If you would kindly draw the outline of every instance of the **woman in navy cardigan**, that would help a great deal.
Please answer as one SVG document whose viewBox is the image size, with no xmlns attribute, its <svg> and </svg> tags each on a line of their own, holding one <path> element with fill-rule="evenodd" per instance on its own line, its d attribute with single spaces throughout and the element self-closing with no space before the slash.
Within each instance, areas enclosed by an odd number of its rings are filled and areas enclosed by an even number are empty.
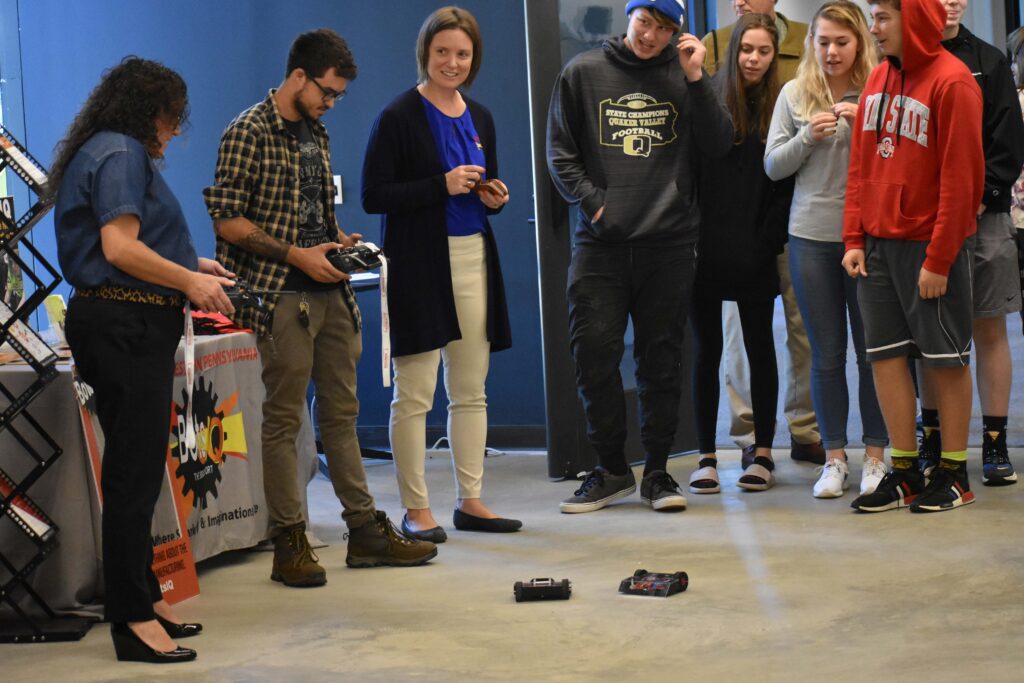
<svg viewBox="0 0 1024 683">
<path fill-rule="evenodd" d="M 362 175 L 362 203 L 367 213 L 382 213 L 383 248 L 390 261 L 388 291 L 394 373 L 394 396 L 391 408 L 390 436 L 402 501 L 407 513 L 402 522 L 403 533 L 439 543 L 448 537 L 432 516 L 424 476 L 426 415 L 432 406 L 439 361 L 443 361 L 448 400 L 448 434 L 455 467 L 457 493 L 453 524 L 459 530 L 506 532 L 519 530 L 521 521 L 500 518 L 480 501 L 487 426 L 485 385 L 490 353 L 510 347 L 511 341 L 504 291 L 495 241 L 486 216 L 499 212 L 508 200 L 508 190 L 497 178 L 494 123 L 488 110 L 460 93 L 460 86 L 469 86 L 479 69 L 483 53 L 476 18 L 461 8 L 445 7 L 428 16 L 417 39 L 419 85 L 395 97 L 378 116 L 370 135 Z"/>
</svg>

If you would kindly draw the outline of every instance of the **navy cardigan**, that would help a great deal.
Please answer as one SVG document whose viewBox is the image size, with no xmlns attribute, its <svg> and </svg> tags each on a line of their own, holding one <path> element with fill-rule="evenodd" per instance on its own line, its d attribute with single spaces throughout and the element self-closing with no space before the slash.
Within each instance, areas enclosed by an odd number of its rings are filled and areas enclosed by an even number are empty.
<svg viewBox="0 0 1024 683">
<path fill-rule="evenodd" d="M 410 355 L 444 347 L 450 342 L 461 338 L 454 301 L 448 246 L 446 202 L 448 198 L 445 173 L 421 96 L 415 87 L 398 96 L 385 107 L 373 124 L 364 159 L 361 194 L 365 212 L 382 214 L 383 249 L 389 260 L 388 302 L 391 327 L 392 352 L 394 356 Z M 510 348 L 511 338 L 505 294 L 494 235 L 489 222 L 485 229 L 488 287 L 487 333 L 492 352 Z M 488 178 L 498 178 L 494 123 L 491 114 L 485 107 L 463 96 L 484 148 Z M 489 215 L 501 211 L 488 210 Z"/>
</svg>

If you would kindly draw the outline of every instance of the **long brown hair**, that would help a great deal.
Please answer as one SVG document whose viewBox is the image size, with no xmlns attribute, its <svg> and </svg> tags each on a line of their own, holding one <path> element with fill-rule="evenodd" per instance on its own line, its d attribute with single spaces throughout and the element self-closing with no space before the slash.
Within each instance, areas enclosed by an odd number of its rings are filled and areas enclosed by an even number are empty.
<svg viewBox="0 0 1024 683">
<path fill-rule="evenodd" d="M 739 144 L 749 135 L 756 132 L 762 141 L 766 141 L 775 103 L 779 93 L 778 66 L 779 34 L 774 19 L 768 15 L 749 13 L 739 18 L 733 31 L 728 47 L 726 60 L 720 82 L 726 107 L 732 116 L 734 128 L 734 143 Z M 764 29 L 771 37 L 774 53 L 769 68 L 760 82 L 748 88 L 739 72 L 738 59 L 743 35 L 751 29 Z M 749 102 L 755 103 L 754 112 L 750 111 Z"/>
</svg>

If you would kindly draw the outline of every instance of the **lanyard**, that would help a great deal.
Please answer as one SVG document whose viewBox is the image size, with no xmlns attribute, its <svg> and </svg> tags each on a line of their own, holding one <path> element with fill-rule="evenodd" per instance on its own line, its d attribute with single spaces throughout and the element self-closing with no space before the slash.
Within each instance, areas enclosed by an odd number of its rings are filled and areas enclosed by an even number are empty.
<svg viewBox="0 0 1024 683">
<path fill-rule="evenodd" d="M 381 264 L 380 269 L 381 324 L 381 340 L 382 344 L 381 363 L 383 385 L 386 389 L 391 386 L 391 373 L 390 369 L 391 359 L 390 323 L 387 296 L 388 266 L 388 260 L 382 256 L 380 260 Z"/>
<path fill-rule="evenodd" d="M 186 402 L 184 415 L 186 423 L 185 440 L 185 445 L 190 452 L 196 449 L 196 433 L 195 422 L 192 409 L 192 403 L 195 369 L 195 350 L 194 333 L 191 312 L 190 303 L 186 302 L 185 306 L 184 345 L 184 361 L 186 384 Z"/>
</svg>

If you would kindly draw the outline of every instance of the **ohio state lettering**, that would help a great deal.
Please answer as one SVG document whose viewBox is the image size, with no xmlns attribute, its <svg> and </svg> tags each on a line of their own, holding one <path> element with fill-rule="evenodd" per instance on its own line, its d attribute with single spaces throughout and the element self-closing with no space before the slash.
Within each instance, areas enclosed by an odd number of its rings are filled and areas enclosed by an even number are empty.
<svg viewBox="0 0 1024 683">
<path fill-rule="evenodd" d="M 898 136 L 928 148 L 930 108 L 924 104 L 908 96 L 892 96 L 887 93 L 875 93 L 865 99 L 865 110 L 863 130 L 876 132 L 880 106 L 883 112 L 882 133 L 895 134 L 899 124 Z M 893 140 L 887 135 L 879 146 L 878 153 L 886 159 L 894 154 Z"/>
</svg>

